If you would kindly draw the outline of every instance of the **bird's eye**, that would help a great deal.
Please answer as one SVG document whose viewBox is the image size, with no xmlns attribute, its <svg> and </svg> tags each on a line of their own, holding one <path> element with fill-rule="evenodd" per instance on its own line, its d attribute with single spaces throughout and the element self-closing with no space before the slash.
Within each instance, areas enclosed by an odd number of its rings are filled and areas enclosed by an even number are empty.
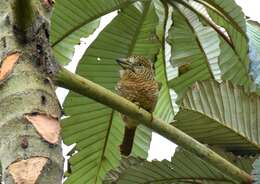
<svg viewBox="0 0 260 184">
<path fill-rule="evenodd" d="M 138 63 L 138 66 L 142 66 L 142 63 Z"/>
</svg>

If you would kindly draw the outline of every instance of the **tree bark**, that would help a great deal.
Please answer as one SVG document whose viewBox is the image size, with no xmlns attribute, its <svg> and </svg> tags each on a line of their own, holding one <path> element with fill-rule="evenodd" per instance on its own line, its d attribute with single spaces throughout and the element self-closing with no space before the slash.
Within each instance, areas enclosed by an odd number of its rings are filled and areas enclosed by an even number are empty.
<svg viewBox="0 0 260 184">
<path fill-rule="evenodd" d="M 2 181 L 6 184 L 22 183 L 31 184 L 37 183 L 42 184 L 58 184 L 62 182 L 63 166 L 63 160 L 61 146 L 61 140 L 59 134 L 60 126 L 58 121 L 61 116 L 60 106 L 55 94 L 55 88 L 50 79 L 51 74 L 58 68 L 53 58 L 49 41 L 49 27 L 52 5 L 50 1 L 28 0 L 0 0 L 0 100 L 0 157 L 2 168 Z"/>
</svg>

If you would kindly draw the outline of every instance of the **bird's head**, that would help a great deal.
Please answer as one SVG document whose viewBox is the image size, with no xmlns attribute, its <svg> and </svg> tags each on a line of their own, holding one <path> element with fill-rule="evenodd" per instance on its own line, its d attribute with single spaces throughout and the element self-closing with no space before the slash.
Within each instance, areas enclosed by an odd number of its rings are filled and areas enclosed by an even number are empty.
<svg viewBox="0 0 260 184">
<path fill-rule="evenodd" d="M 120 58 L 116 60 L 119 65 L 121 66 L 123 74 L 127 74 L 131 77 L 141 77 L 147 80 L 154 80 L 155 70 L 153 62 L 146 58 L 142 56 L 131 56 L 127 58 Z"/>
</svg>

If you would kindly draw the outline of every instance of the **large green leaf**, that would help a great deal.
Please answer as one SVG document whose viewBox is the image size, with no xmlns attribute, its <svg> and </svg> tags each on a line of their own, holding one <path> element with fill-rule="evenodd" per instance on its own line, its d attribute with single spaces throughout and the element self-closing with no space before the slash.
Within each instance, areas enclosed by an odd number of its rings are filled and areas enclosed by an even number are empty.
<svg viewBox="0 0 260 184">
<path fill-rule="evenodd" d="M 191 0 L 188 4 L 184 2 L 185 6 L 189 6 L 189 4 L 197 10 L 196 14 L 202 14 L 204 20 L 207 19 L 207 21 L 211 23 L 215 28 L 219 29 L 218 25 L 224 28 L 226 28 L 220 32 L 224 32 L 228 34 L 228 37 L 225 38 L 234 51 L 236 55 L 238 55 L 239 60 L 244 66 L 248 70 L 249 63 L 248 52 L 248 41 L 246 33 L 246 23 L 244 14 L 241 8 L 236 4 L 234 0 L 194 0 L 199 3 L 195 3 Z M 202 4 L 208 11 L 202 11 L 198 8 L 197 4 Z"/>
<path fill-rule="evenodd" d="M 232 43 L 227 36 L 223 37 L 223 35 L 227 35 L 227 32 L 221 28 L 214 22 L 211 20 L 206 8 L 202 5 L 196 2 L 191 1 L 190 3 L 192 7 L 202 14 L 204 18 L 211 22 L 215 27 L 217 29 L 223 34 L 221 36 L 219 33 L 220 45 L 220 50 L 221 52 L 218 59 L 218 62 L 221 73 L 221 79 L 224 80 L 228 80 L 235 84 L 241 85 L 249 87 L 252 85 L 252 81 L 250 76 L 248 72 L 248 66 L 243 62 L 242 61 L 240 57 L 240 52 L 237 52 Z M 244 26 L 243 22 L 244 20 L 243 16 L 241 14 L 240 18 L 238 17 L 232 17 L 236 20 L 230 20 L 236 22 L 233 24 L 238 24 L 237 27 L 241 27 L 240 29 L 244 31 Z M 243 18 L 243 21 L 237 21 L 241 19 L 242 19 Z M 236 7 L 235 3 L 233 6 Z"/>
<path fill-rule="evenodd" d="M 156 161 L 149 162 L 139 158 L 134 158 L 132 157 L 128 159 L 122 160 L 121 166 L 113 170 L 108 173 L 105 179 L 104 184 L 131 184 L 135 183 L 142 184 L 188 184 L 192 183 L 215 184 L 227 184 L 236 183 L 219 171 L 214 168 L 210 165 L 193 154 L 181 148 L 177 148 L 174 156 L 171 162 L 164 160 L 160 162 Z M 217 150 L 222 156 L 236 165 L 247 172 L 250 173 L 252 169 L 252 164 L 255 159 L 254 157 L 237 157 L 232 154 L 223 152 L 219 150 Z"/>
<path fill-rule="evenodd" d="M 71 144 L 76 143 L 76 150 L 79 152 L 72 156 L 69 161 L 71 165 L 72 173 L 65 183 L 88 183 L 92 184 L 101 183 L 103 177 L 108 170 L 114 167 L 119 163 L 120 157 L 118 146 L 121 143 L 123 131 L 123 124 L 118 113 L 107 107 L 74 93 L 70 92 L 64 103 L 65 113 L 70 117 L 63 121 L 63 136 L 65 144 Z M 87 50 L 77 69 L 77 73 L 113 91 L 118 80 L 119 76 L 119 66 L 116 64 L 115 59 L 128 56 L 133 54 L 138 55 L 142 55 L 147 57 L 153 59 L 158 52 L 161 46 L 155 34 L 158 21 L 153 4 L 147 0 L 143 6 L 139 3 L 122 10 L 116 18 L 101 32 L 99 36 Z M 151 131 L 141 126 L 137 130 L 134 143 L 133 154 L 146 158 L 150 142 L 151 136 Z"/>
<path fill-rule="evenodd" d="M 241 153 L 251 153 L 260 152 L 260 128 L 259 124 L 260 116 L 259 112 L 260 104 L 260 97 L 253 93 L 250 94 L 244 91 L 244 88 L 234 85 L 229 82 L 224 82 L 220 84 L 215 81 L 208 81 L 198 82 L 191 87 L 184 97 L 181 105 L 181 109 L 175 117 L 176 121 L 173 125 L 201 142 L 211 145 L 217 145 L 229 151 Z"/>
<path fill-rule="evenodd" d="M 218 68 L 218 57 L 220 53 L 219 45 L 219 41 L 217 33 L 211 28 L 203 25 L 195 14 L 188 9 L 183 7 L 182 5 L 177 5 L 175 2 L 175 6 L 173 16 L 173 26 L 170 30 L 168 40 L 172 47 L 172 54 L 171 63 L 175 66 L 179 66 L 179 77 L 175 78 L 169 82 L 170 87 L 174 89 L 178 95 L 182 96 L 190 85 L 192 85 L 195 81 L 208 79 L 213 78 L 220 79 L 219 74 L 220 72 Z"/>
<path fill-rule="evenodd" d="M 245 66 L 248 71 L 249 66 L 248 49 L 248 41 L 246 33 L 246 25 L 245 16 L 241 8 L 236 4 L 234 0 L 199 0 L 200 2 L 205 1 L 206 3 L 205 5 L 210 4 L 207 7 L 208 12 L 211 17 L 215 23 L 223 27 L 227 32 L 231 41 L 235 51 L 239 57 L 241 63 L 242 62 Z"/>
<path fill-rule="evenodd" d="M 235 84 L 242 85 L 247 87 L 251 87 L 252 83 L 252 81 L 248 71 L 248 65 L 245 65 L 242 61 L 239 54 L 233 46 L 230 40 L 227 36 L 224 37 L 224 39 L 222 35 L 228 35 L 226 34 L 228 33 L 217 25 L 216 26 L 216 22 L 211 21 L 211 20 L 206 8 L 202 5 L 196 2 L 190 2 L 191 5 L 199 12 L 209 21 L 223 34 L 221 35 L 219 34 L 220 44 L 220 50 L 221 52 L 218 59 L 219 61 L 219 67 L 221 71 L 221 76 L 222 80 L 228 80 Z M 243 22 L 241 23 L 241 30 L 244 30 Z M 235 22 L 238 18 L 236 17 L 232 17 L 236 19 L 236 20 L 230 20 Z M 236 6 L 235 3 L 233 6 L 237 7 Z M 239 24 L 239 23 L 240 22 L 236 23 L 234 24 Z"/>
<path fill-rule="evenodd" d="M 251 86 L 252 82 L 251 78 L 248 72 L 248 66 L 244 64 L 240 58 L 239 54 L 230 42 L 229 38 L 224 38 L 220 35 L 219 34 L 220 44 L 220 50 L 221 52 L 218 59 L 219 61 L 219 67 L 221 71 L 221 76 L 222 80 L 228 80 L 235 84 L 237 84 L 249 87 Z M 215 22 L 211 21 L 211 20 L 206 8 L 202 5 L 196 2 L 190 2 L 192 6 L 193 7 L 198 11 L 203 14 L 203 16 L 207 18 L 209 22 L 210 21 L 225 35 L 227 35 L 227 32 L 218 26 Z M 244 26 L 243 22 L 236 22 L 237 26 L 240 26 L 242 31 L 244 31 Z M 232 17 L 237 20 L 231 20 L 234 21 L 238 21 L 239 17 Z M 237 7 L 236 6 L 235 3 L 233 6 Z"/>
<path fill-rule="evenodd" d="M 58 61 L 63 64 L 67 64 L 70 60 L 73 55 L 74 49 L 74 45 L 78 44 L 81 37 L 86 37 L 90 35 L 99 25 L 99 18 L 104 15 L 111 12 L 126 6 L 135 1 L 136 0 L 79 0 L 75 1 L 67 0 L 56 0 L 55 7 L 51 21 L 51 41 L 55 56 Z"/>
<path fill-rule="evenodd" d="M 252 81 L 250 76 L 249 74 L 248 67 L 246 67 L 244 63 L 242 63 L 240 59 L 238 54 L 232 48 L 223 38 L 220 38 L 221 42 L 220 46 L 221 50 L 221 53 L 219 57 L 219 66 L 221 70 L 221 78 L 224 80 L 228 80 L 232 82 L 233 84 L 242 85 L 246 87 L 250 87 L 252 85 Z"/>
<path fill-rule="evenodd" d="M 156 64 L 155 62 L 156 74 L 156 81 L 160 81 L 161 85 L 160 94 L 155 110 L 154 115 L 158 117 L 158 116 L 162 119 L 167 122 L 169 122 L 173 120 L 174 113 L 174 109 L 171 97 L 170 90 L 168 84 L 167 69 L 168 69 L 166 65 L 166 57 L 165 52 L 167 48 L 166 47 L 167 42 L 165 40 L 165 32 L 167 24 L 170 19 L 169 15 L 165 14 L 168 13 L 168 7 L 164 7 L 161 2 L 157 1 L 153 1 L 154 3 L 157 15 L 159 18 L 159 24 L 157 27 L 157 34 L 159 38 L 162 43 L 162 47 L 159 54 L 158 53 Z"/>
<path fill-rule="evenodd" d="M 221 53 L 219 57 L 219 63 L 221 70 L 223 80 L 230 80 L 235 84 L 242 85 L 247 87 L 251 87 L 252 81 L 249 75 L 248 41 L 246 33 L 246 24 L 244 15 L 240 7 L 232 0 L 225 1 L 221 0 L 204 0 L 209 4 L 203 4 L 207 7 L 207 11 L 215 23 L 221 26 L 225 29 L 228 34 L 231 44 L 227 42 L 221 36 Z M 201 0 L 198 1 L 201 2 Z"/>
<path fill-rule="evenodd" d="M 217 58 L 219 67 L 215 64 L 212 68 L 217 69 L 219 75 L 221 70 L 221 80 L 229 80 L 236 84 L 245 86 L 255 91 L 256 85 L 253 83 L 249 74 L 248 67 L 249 66 L 247 38 L 245 31 L 246 30 L 245 23 L 244 15 L 239 7 L 231 0 L 226 1 L 220 0 L 196 0 L 196 3 L 192 1 L 186 2 L 177 0 L 177 2 L 182 4 L 191 11 L 200 17 L 201 20 L 204 24 L 212 26 L 217 32 L 219 36 L 220 42 L 220 53 L 218 59 Z M 190 84 L 186 84 L 187 79 L 183 80 L 179 77 L 175 79 L 170 81 L 170 86 L 178 89 L 178 84 L 186 85 L 187 88 Z M 182 66 L 178 68 L 182 72 L 187 72 L 188 68 L 187 64 Z M 206 78 L 204 73 L 200 72 L 196 72 L 197 76 L 201 75 Z M 215 24 L 217 24 L 225 28 L 226 30 L 221 29 Z M 177 4 L 176 2 L 170 1 L 173 6 Z M 198 81 L 198 79 L 194 79 L 194 81 Z M 206 10 L 207 7 L 208 13 Z"/>
<path fill-rule="evenodd" d="M 158 59 L 156 63 L 155 64 L 157 73 L 156 78 L 156 80 L 161 82 L 160 96 L 159 97 L 154 114 L 156 117 L 160 117 L 162 119 L 167 122 L 169 122 L 173 120 L 174 112 L 174 108 L 172 103 L 171 96 L 168 85 L 166 73 L 165 57 L 163 55 L 162 49 L 159 55 L 158 54 Z"/>
<path fill-rule="evenodd" d="M 156 112 L 160 118 L 167 122 L 171 120 L 172 118 L 170 117 L 166 119 L 163 118 L 166 117 L 162 114 L 168 115 L 173 114 L 177 112 L 179 108 L 177 104 L 175 103 L 176 101 L 177 96 L 173 89 L 170 88 L 168 82 L 170 80 L 178 75 L 176 68 L 172 67 L 171 63 L 170 62 L 171 52 L 171 48 L 166 39 L 168 36 L 168 32 L 172 24 L 172 9 L 170 6 L 164 5 L 158 1 L 154 1 L 156 9 L 157 14 L 159 18 L 160 25 L 158 26 L 157 33 L 160 39 L 163 44 L 163 46 L 159 55 L 158 56 L 158 61 L 156 62 L 157 72 L 157 80 L 161 82 L 162 86 L 161 90 L 160 91 L 160 95 L 164 96 L 164 98 L 159 98 L 159 100 L 157 104 L 158 110 Z M 166 18 L 164 17 L 165 13 L 167 14 Z M 163 103 L 163 105 L 160 104 Z"/>
</svg>

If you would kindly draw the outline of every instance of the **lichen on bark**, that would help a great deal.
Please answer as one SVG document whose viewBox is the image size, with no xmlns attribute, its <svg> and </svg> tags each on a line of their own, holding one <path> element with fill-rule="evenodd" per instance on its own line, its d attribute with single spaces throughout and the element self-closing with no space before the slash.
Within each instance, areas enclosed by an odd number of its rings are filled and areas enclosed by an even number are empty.
<svg viewBox="0 0 260 184">
<path fill-rule="evenodd" d="M 37 183 L 42 184 L 56 183 L 55 184 L 61 183 L 63 171 L 63 160 L 61 148 L 61 142 L 59 138 L 58 144 L 51 144 L 38 134 L 35 127 L 25 117 L 26 114 L 44 114 L 51 117 L 60 118 L 61 114 L 60 106 L 55 93 L 55 89 L 52 83 L 49 79 L 58 67 L 52 55 L 49 40 L 49 28 L 51 11 L 50 7 L 45 7 L 42 1 L 36 0 L 31 0 L 32 9 L 34 13 L 32 24 L 23 31 L 19 31 L 19 24 L 15 21 L 13 7 L 14 0 L 0 0 L 0 25 L 1 29 L 0 36 L 0 69 L 5 58 L 12 53 L 20 52 L 19 60 L 14 65 L 8 74 L 8 78 L 0 84 L 0 159 L 2 167 L 2 178 L 5 184 L 15 184 L 14 177 L 8 170 L 10 165 L 17 163 L 22 160 L 28 160 L 35 157 L 44 158 L 48 160 L 46 165 L 37 179 Z"/>
</svg>

